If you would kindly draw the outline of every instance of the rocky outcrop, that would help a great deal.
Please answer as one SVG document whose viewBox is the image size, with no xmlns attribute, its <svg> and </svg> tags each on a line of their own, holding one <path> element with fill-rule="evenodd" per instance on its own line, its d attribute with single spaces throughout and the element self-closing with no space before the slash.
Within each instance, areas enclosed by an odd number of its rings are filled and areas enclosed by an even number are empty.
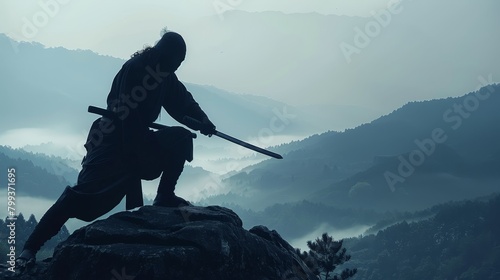
<svg viewBox="0 0 500 280">
<path fill-rule="evenodd" d="M 41 279 L 125 279 L 129 280 L 180 279 L 259 279 L 316 279 L 291 246 L 275 231 L 271 231 L 263 226 L 254 227 L 248 231 L 243 228 L 240 218 L 231 210 L 219 206 L 170 208 L 144 206 L 136 211 L 118 213 L 106 219 L 97 221 L 76 231 L 55 249 L 53 258 Z"/>
</svg>

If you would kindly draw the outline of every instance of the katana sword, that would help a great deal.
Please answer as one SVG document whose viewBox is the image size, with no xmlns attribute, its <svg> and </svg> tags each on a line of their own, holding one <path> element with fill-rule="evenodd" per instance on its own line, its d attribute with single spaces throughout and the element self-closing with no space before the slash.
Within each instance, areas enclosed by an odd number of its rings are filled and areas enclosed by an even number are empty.
<svg viewBox="0 0 500 280">
<path fill-rule="evenodd" d="M 283 157 L 278 154 L 251 144 L 215 130 L 214 135 L 229 141 L 236 144 L 252 150 L 271 157 L 278 159 L 283 159 Z M 116 115 L 114 112 L 104 109 L 93 106 L 88 106 L 88 112 L 98 114 L 111 119 L 116 119 Z M 201 122 L 195 119 L 188 116 L 184 116 L 183 122 L 189 126 L 198 130 L 201 128 L 202 124 Z M 157 123 L 153 123 L 148 126 L 155 129 L 167 128 L 167 126 Z"/>
<path fill-rule="evenodd" d="M 271 157 L 278 159 L 284 159 L 281 155 L 259 147 L 233 137 L 223 133 L 216 130 L 214 130 L 214 135 L 229 141 L 236 144 L 252 150 Z M 202 124 L 201 122 L 191 117 L 187 116 L 183 117 L 183 122 L 189 126 L 197 129 L 198 130 L 201 128 Z"/>
<path fill-rule="evenodd" d="M 263 154 L 277 159 L 283 159 L 283 157 L 282 156 L 278 154 L 262 148 L 255 146 L 251 144 L 238 139 L 223 133 L 216 130 L 215 135 L 219 137 L 234 143 L 252 150 Z"/>
</svg>

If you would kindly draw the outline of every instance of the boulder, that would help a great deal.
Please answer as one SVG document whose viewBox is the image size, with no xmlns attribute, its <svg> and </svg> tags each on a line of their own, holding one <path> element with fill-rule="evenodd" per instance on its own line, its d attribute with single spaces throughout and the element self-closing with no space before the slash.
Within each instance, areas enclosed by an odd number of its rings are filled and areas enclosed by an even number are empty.
<svg viewBox="0 0 500 280">
<path fill-rule="evenodd" d="M 193 206 L 178 208 L 171 208 L 144 206 L 135 211 L 117 213 L 106 219 L 97 221 L 76 231 L 65 241 L 58 245 L 43 279 L 86 279 L 147 280 L 164 279 L 232 279 L 258 280 L 291 279 L 317 279 L 302 261 L 291 246 L 275 231 L 270 230 L 263 226 L 257 226 L 247 231 L 243 228 L 241 219 L 230 209 L 216 206 L 201 207 Z"/>
</svg>

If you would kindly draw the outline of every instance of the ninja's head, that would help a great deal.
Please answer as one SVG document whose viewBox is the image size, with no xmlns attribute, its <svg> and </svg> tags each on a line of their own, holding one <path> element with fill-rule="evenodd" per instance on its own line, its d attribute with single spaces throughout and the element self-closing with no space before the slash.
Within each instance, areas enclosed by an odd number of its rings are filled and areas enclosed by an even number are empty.
<svg viewBox="0 0 500 280">
<path fill-rule="evenodd" d="M 154 48 L 158 50 L 160 55 L 160 64 L 163 69 L 169 72 L 175 72 L 185 58 L 186 54 L 186 45 L 184 40 L 180 34 L 170 31 L 165 33 L 162 37 L 157 43 Z"/>
</svg>

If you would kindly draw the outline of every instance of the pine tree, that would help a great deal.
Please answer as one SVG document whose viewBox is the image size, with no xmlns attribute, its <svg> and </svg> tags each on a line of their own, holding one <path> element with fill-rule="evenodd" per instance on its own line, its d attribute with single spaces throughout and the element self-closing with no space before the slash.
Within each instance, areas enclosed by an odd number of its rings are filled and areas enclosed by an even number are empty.
<svg viewBox="0 0 500 280">
<path fill-rule="evenodd" d="M 313 272 L 314 274 L 324 278 L 326 280 L 345 280 L 355 275 L 358 269 L 345 269 L 339 274 L 333 275 L 334 270 L 339 266 L 350 260 L 351 256 L 346 253 L 348 251 L 344 248 L 342 248 L 343 240 L 335 241 L 332 239 L 334 238 L 325 233 L 314 241 L 308 241 L 306 245 L 310 248 L 309 252 L 301 252 L 297 248 L 297 252 Z"/>
</svg>

